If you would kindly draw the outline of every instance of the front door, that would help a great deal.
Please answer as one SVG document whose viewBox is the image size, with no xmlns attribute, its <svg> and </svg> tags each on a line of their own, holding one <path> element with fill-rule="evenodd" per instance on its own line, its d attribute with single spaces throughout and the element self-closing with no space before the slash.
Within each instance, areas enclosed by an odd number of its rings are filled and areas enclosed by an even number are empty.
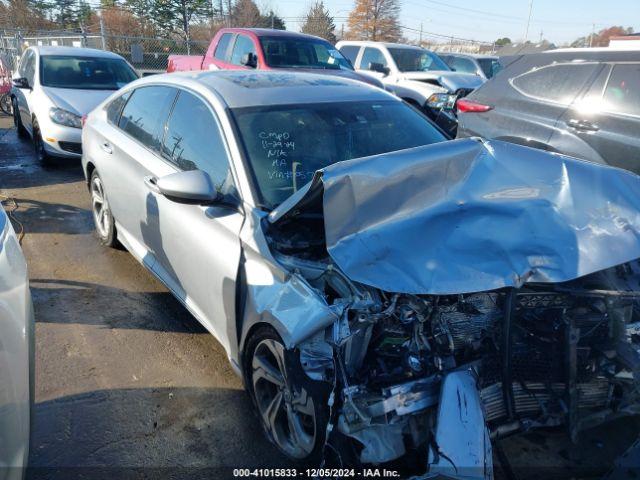
<svg viewBox="0 0 640 480">
<path fill-rule="evenodd" d="M 238 210 L 231 207 L 194 205 L 176 202 L 156 193 L 150 193 L 156 203 L 158 215 L 157 231 L 150 237 L 156 261 L 153 269 L 178 295 L 205 326 L 228 348 L 230 334 L 227 330 L 227 325 L 235 325 L 235 282 L 240 260 L 241 246 L 239 234 L 245 216 Z M 178 170 L 190 170 L 199 169 L 208 173 L 217 189 L 228 194 L 235 192 L 228 152 L 221 128 L 215 115 L 202 98 L 181 89 L 165 128 L 162 156 L 163 161 L 169 162 Z"/>
</svg>

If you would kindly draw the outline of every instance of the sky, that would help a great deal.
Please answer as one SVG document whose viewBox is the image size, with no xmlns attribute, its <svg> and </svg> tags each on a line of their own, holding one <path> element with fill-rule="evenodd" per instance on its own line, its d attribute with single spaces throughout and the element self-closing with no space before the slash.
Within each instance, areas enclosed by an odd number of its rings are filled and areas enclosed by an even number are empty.
<svg viewBox="0 0 640 480">
<path fill-rule="evenodd" d="M 521 41 L 525 35 L 530 0 L 400 0 L 402 7 L 400 22 L 405 27 L 404 36 L 415 40 L 422 25 L 424 39 L 445 40 L 440 37 L 430 37 L 427 32 L 447 36 L 490 42 L 502 37 L 508 37 L 514 41 Z M 640 0 L 614 0 L 607 2 L 600 0 L 532 0 L 532 12 L 528 40 L 536 42 L 542 37 L 559 45 L 571 42 L 577 38 L 591 33 L 594 23 L 596 31 L 615 25 L 633 27 L 635 31 L 640 31 Z M 298 30 L 304 15 L 314 0 L 268 0 L 262 4 L 272 8 L 285 19 L 288 30 Z M 323 0 L 326 6 L 334 17 L 338 31 L 346 21 L 349 11 L 353 8 L 354 0 Z"/>
</svg>

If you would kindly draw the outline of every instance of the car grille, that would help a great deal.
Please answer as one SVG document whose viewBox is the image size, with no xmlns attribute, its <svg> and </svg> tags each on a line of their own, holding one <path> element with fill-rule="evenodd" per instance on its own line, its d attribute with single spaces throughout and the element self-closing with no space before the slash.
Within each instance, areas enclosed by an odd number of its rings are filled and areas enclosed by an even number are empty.
<svg viewBox="0 0 640 480">
<path fill-rule="evenodd" d="M 65 151 L 72 153 L 78 154 L 82 154 L 82 147 L 81 143 L 73 142 L 68 142 L 60 141 L 59 144 L 60 148 Z"/>
</svg>

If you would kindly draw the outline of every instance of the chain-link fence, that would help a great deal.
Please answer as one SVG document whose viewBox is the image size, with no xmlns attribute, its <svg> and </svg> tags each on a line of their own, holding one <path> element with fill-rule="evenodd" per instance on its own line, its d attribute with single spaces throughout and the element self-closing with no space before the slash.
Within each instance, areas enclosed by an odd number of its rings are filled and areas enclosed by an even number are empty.
<svg viewBox="0 0 640 480">
<path fill-rule="evenodd" d="M 12 71 L 16 70 L 19 57 L 28 46 L 56 46 L 85 47 L 111 51 L 122 56 L 142 75 L 162 72 L 166 71 L 169 55 L 204 55 L 208 47 L 208 42 L 198 41 L 187 42 L 183 40 L 161 38 L 113 35 L 103 31 L 101 34 L 89 34 L 81 32 L 70 32 L 42 31 L 23 33 L 19 31 L 0 31 L 0 56 L 6 58 L 5 62 Z"/>
</svg>

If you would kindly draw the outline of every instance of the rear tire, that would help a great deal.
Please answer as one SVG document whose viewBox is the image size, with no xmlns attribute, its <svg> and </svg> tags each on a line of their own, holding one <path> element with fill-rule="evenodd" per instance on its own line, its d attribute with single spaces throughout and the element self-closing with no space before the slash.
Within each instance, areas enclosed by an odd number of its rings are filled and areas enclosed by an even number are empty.
<svg viewBox="0 0 640 480">
<path fill-rule="evenodd" d="M 17 131 L 18 138 L 26 138 L 28 134 L 27 130 L 25 128 L 22 123 L 17 103 L 17 101 L 14 97 L 12 100 L 12 105 L 13 117 L 14 125 Z"/>
<path fill-rule="evenodd" d="M 93 218 L 97 236 L 102 245 L 113 248 L 119 248 L 119 243 L 117 240 L 117 233 L 115 223 L 106 195 L 102 181 L 96 170 L 91 173 L 90 184 L 90 189 Z"/>
<path fill-rule="evenodd" d="M 245 358 L 245 383 L 256 409 L 267 438 L 283 453 L 296 462 L 317 466 L 322 459 L 329 413 L 327 402 L 331 386 L 324 382 L 310 380 L 301 367 L 298 350 L 287 350 L 279 336 L 271 327 L 261 327 L 252 336 L 247 343 Z"/>
</svg>

